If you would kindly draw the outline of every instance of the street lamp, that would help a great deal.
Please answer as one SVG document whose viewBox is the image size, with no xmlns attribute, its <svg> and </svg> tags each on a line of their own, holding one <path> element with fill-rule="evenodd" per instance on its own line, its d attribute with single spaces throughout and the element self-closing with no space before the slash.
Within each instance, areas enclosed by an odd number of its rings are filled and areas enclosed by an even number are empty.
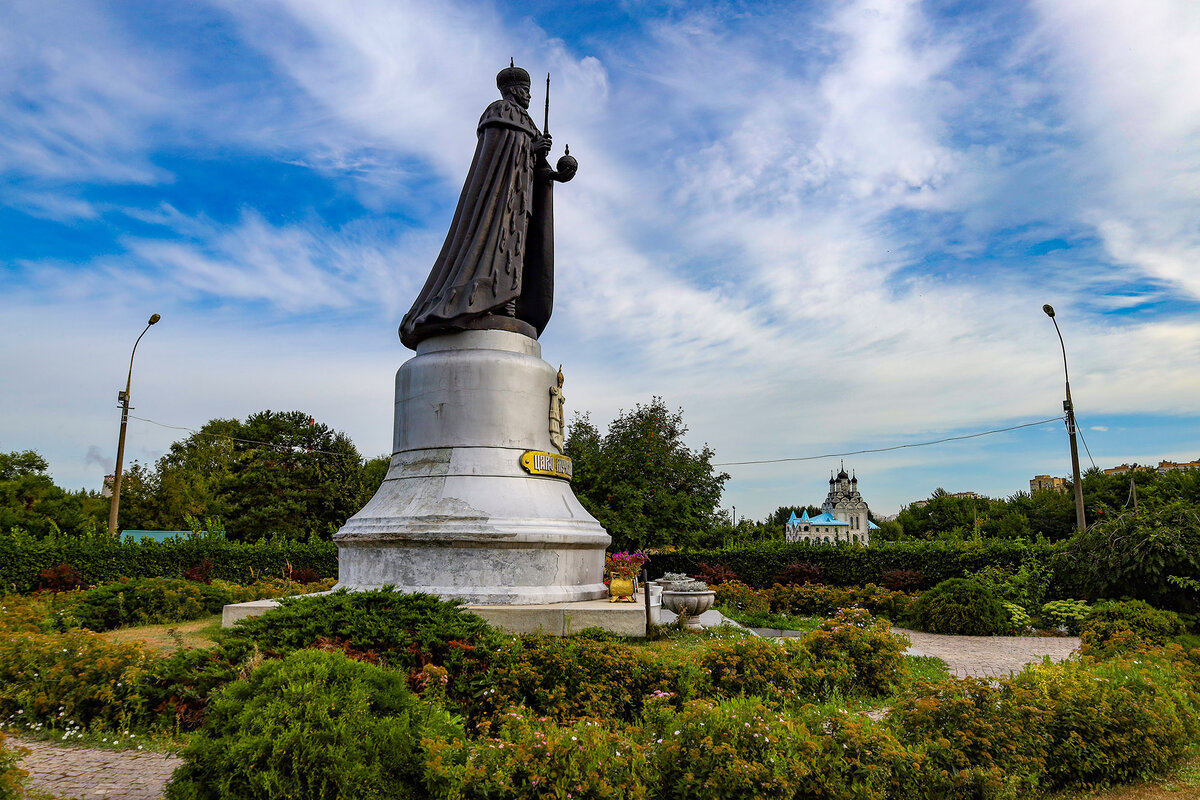
<svg viewBox="0 0 1200 800">
<path fill-rule="evenodd" d="M 125 391 L 118 393 L 118 399 L 122 407 L 122 411 L 118 447 L 114 475 L 109 520 L 109 533 L 115 536 L 117 529 L 117 522 L 120 497 L 123 457 L 125 443 L 128 414 L 130 407 L 130 392 L 133 361 L 138 343 L 148 330 L 162 318 L 156 313 L 150 317 L 146 326 L 135 342 L 131 356 Z"/>
<path fill-rule="evenodd" d="M 1069 436 L 1073 475 L 1076 515 L 1076 527 L 1081 533 L 1086 527 L 1083 496 L 1076 436 L 1076 424 L 1070 388 L 1065 347 L 1055 316 L 1055 311 L 1051 305 L 1045 304 L 1042 309 L 1052 320 L 1059 338 L 1063 354 L 1066 397 L 1064 404 L 1064 409 L 1066 413 L 1066 424 Z"/>
</svg>

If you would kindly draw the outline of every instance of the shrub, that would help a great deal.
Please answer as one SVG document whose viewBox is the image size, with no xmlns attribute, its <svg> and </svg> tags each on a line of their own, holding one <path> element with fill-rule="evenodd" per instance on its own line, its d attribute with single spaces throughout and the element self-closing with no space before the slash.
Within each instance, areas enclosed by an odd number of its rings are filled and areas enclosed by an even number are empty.
<svg viewBox="0 0 1200 800">
<path fill-rule="evenodd" d="M 1014 689 L 1028 689 L 1033 700 L 1044 704 L 1052 713 L 1046 725 L 1045 776 L 1042 783 L 1048 788 L 1118 783 L 1151 776 L 1185 753 L 1200 734 L 1200 697 L 1196 693 L 1198 674 L 1184 662 L 1140 654 L 1136 657 L 1102 662 L 1068 661 L 1028 670 L 1012 680 Z"/>
<path fill-rule="evenodd" d="M 845 695 L 853 693 L 881 696 L 889 694 L 900 686 L 906 677 L 907 665 L 904 655 L 908 642 L 906 637 L 892 635 L 887 620 L 874 618 L 863 609 L 842 610 L 832 619 L 824 621 L 816 630 L 801 639 L 803 646 L 813 658 L 813 669 L 832 674 L 843 664 L 851 666 L 852 671 L 845 682 L 830 687 Z"/>
<path fill-rule="evenodd" d="M 427 786 L 431 797 L 451 797 L 466 800 L 569 798 L 590 798 L 594 800 L 640 800 L 647 797 L 652 782 L 643 744 L 636 729 L 589 720 L 557 724 L 519 707 L 501 716 L 495 724 L 485 723 L 480 727 L 484 735 L 472 742 L 452 739 L 429 743 Z"/>
<path fill-rule="evenodd" d="M 1023 633 L 1031 626 L 1032 620 L 1027 611 L 1021 606 L 1015 603 L 1002 600 L 1001 604 L 1007 614 L 1009 622 L 1009 632 L 1020 635 L 1019 634 Z"/>
<path fill-rule="evenodd" d="M 199 562 L 188 569 L 183 571 L 182 576 L 187 580 L 210 584 L 212 580 L 212 572 L 215 566 L 209 558 L 205 557 Z"/>
<path fill-rule="evenodd" d="M 902 743 L 926 754 L 921 775 L 926 791 L 920 796 L 1018 798 L 1037 794 L 1047 740 L 1045 730 L 1052 712 L 1029 691 L 1015 691 L 1009 682 L 971 678 L 933 683 L 920 683 L 894 702 L 886 722 Z"/>
<path fill-rule="evenodd" d="M 792 615 L 815 615 L 831 617 L 844 608 L 864 608 L 873 614 L 897 621 L 906 615 L 913 601 L 913 596 L 903 593 L 886 591 L 872 584 L 862 587 L 850 587 L 842 588 L 816 584 L 785 586 L 777 584 L 769 592 L 771 610 L 777 613 Z"/>
<path fill-rule="evenodd" d="M 1200 574 L 1200 511 L 1193 505 L 1177 502 L 1162 507 L 1125 512 L 1104 520 L 1072 538 L 1064 555 L 1074 567 L 1081 589 L 1091 597 L 1117 596 L 1127 593 L 1160 606 L 1180 607 L 1189 597 L 1187 591 L 1170 583 L 1169 576 L 1187 576 Z"/>
<path fill-rule="evenodd" d="M 471 707 L 472 719 L 501 713 L 513 707 L 524 707 L 536 714 L 559 720 L 593 717 L 632 720 L 640 711 L 643 697 L 656 688 L 669 688 L 674 670 L 641 650 L 625 643 L 595 640 L 589 637 L 561 637 L 545 635 L 527 635 L 507 642 L 495 653 L 482 695 Z"/>
<path fill-rule="evenodd" d="M 418 700 L 407 687 L 403 675 L 344 657 L 341 653 L 298 651 L 281 660 L 267 661 L 244 680 L 229 685 L 214 698 L 207 721 L 182 752 L 184 763 L 176 772 L 168 788 L 168 798 L 248 798 L 261 799 L 302 797 L 311 799 L 348 797 L 425 798 L 423 737 L 436 740 L 463 738 L 462 728 L 444 709 Z"/>
<path fill-rule="evenodd" d="M 738 581 L 729 581 L 713 587 L 716 594 L 716 605 L 730 606 L 748 614 L 764 614 L 770 610 L 770 601 L 768 592 L 753 589 Z"/>
<path fill-rule="evenodd" d="M 126 577 L 177 577 L 207 559 L 214 565 L 209 577 L 248 583 L 270 576 L 283 577 L 286 567 L 311 569 L 322 577 L 337 576 L 337 546 L 331 541 L 300 542 L 292 540 L 282 541 L 234 542 L 215 535 L 206 536 L 192 535 L 161 542 L 149 540 L 123 542 L 106 535 L 91 537 L 58 536 L 36 539 L 19 531 L 0 531 L 0 586 L 23 594 L 38 587 L 40 572 L 66 562 L 77 571 L 85 583 L 93 585 Z"/>
<path fill-rule="evenodd" d="M 19 761 L 29 752 L 21 747 L 10 744 L 4 734 L 0 731 L 0 800 L 19 800 L 25 796 L 25 785 L 27 781 L 28 775 L 20 766 Z"/>
<path fill-rule="evenodd" d="M 1059 600 L 1048 602 L 1042 606 L 1041 614 L 1051 625 L 1065 629 L 1067 633 L 1074 636 L 1078 635 L 1084 620 L 1092 608 L 1086 602 L 1079 600 Z"/>
<path fill-rule="evenodd" d="M 882 572 L 880 583 L 886 588 L 892 591 L 905 592 L 913 592 L 919 590 L 924 580 L 924 573 L 918 569 L 889 569 Z"/>
<path fill-rule="evenodd" d="M 867 547 L 839 547 L 774 541 L 742 544 L 728 549 L 683 551 L 655 554 L 654 571 L 694 573 L 701 562 L 726 564 L 737 573 L 739 580 L 754 588 L 769 588 L 782 569 L 800 560 L 821 567 L 823 583 L 835 586 L 860 586 L 870 583 L 880 584 L 884 571 L 902 569 L 923 571 L 926 586 L 951 578 L 963 577 L 965 572 L 980 569 L 990 564 L 1015 569 L 1031 558 L 1055 565 L 1055 578 L 1050 590 L 1050 597 L 1064 597 L 1063 582 L 1071 580 L 1075 564 L 1056 558 L 1066 545 L 1008 539 L 984 539 L 964 541 L 932 541 L 876 542 Z M 1194 574 L 1193 570 L 1175 574 Z"/>
<path fill-rule="evenodd" d="M 0 635 L 0 714 L 25 727 L 41 727 L 72 730 L 94 728 L 112 729 L 145 724 L 149 714 L 142 692 L 148 671 L 156 659 L 136 644 L 110 642 L 92 631 L 74 630 L 55 635 L 24 633 Z"/>
<path fill-rule="evenodd" d="M 796 561 L 783 569 L 775 576 L 775 582 L 784 585 L 796 584 L 800 585 L 810 583 L 822 583 L 823 571 L 820 565 L 805 561 Z"/>
<path fill-rule="evenodd" d="M 738 576 L 736 572 L 725 563 L 712 564 L 701 562 L 695 574 L 696 580 L 711 585 L 715 585 L 730 581 L 738 580 Z"/>
<path fill-rule="evenodd" d="M 921 594 L 912 607 L 912 616 L 915 624 L 919 629 L 933 633 L 967 635 L 998 635 L 1008 632 L 1009 618 L 999 601 L 981 584 L 965 579 L 950 579 Z"/>
<path fill-rule="evenodd" d="M 204 722 L 211 698 L 216 691 L 238 678 L 243 666 L 234 662 L 222 647 L 201 649 L 181 649 L 170 655 L 149 662 L 141 692 L 145 707 L 160 723 L 168 725 L 176 730 L 189 731 L 195 730 Z"/>
<path fill-rule="evenodd" d="M 1085 653 L 1095 656 L 1103 654 L 1113 654 L 1133 648 L 1160 646 L 1185 632 L 1179 616 L 1172 612 L 1155 609 L 1143 601 L 1131 600 L 1105 603 L 1096 606 L 1085 617 L 1080 634 Z"/>
<path fill-rule="evenodd" d="M 837 798 L 881 799 L 891 796 L 910 796 L 901 789 L 898 777 L 912 759 L 884 729 L 868 720 L 841 715 L 830 718 L 809 718 L 779 715 L 754 698 L 714 701 L 693 701 L 677 712 L 664 705 L 652 705 L 647 714 L 646 725 L 655 796 L 677 798 L 734 798 L 750 800 L 790 797 L 830 800 Z"/>
<path fill-rule="evenodd" d="M 54 567 L 40 570 L 37 585 L 37 589 L 53 592 L 58 592 L 89 588 L 79 572 L 66 562 L 63 562 Z"/>
<path fill-rule="evenodd" d="M 220 612 L 223 606 L 231 602 L 231 595 L 219 588 L 178 578 L 136 578 L 106 584 L 87 591 L 76 598 L 70 610 L 79 624 L 97 631 L 105 631 L 129 625 L 185 621 Z"/>
<path fill-rule="evenodd" d="M 431 595 L 417 593 L 407 594 L 388 588 L 376 591 L 356 592 L 339 591 L 320 596 L 285 598 L 280 606 L 259 617 L 243 620 L 225 634 L 224 641 L 235 658 L 243 658 L 255 646 L 270 656 L 312 646 L 323 640 L 360 652 L 375 652 L 390 666 L 407 672 L 414 678 L 427 663 L 447 668 L 451 676 L 450 696 L 464 698 L 472 695 L 471 681 L 484 667 L 503 637 L 479 617 L 464 610 L 460 601 L 443 601 Z"/>
<path fill-rule="evenodd" d="M 811 656 L 800 640 L 795 638 L 778 641 L 755 637 L 727 642 L 712 642 L 694 657 L 706 679 L 700 696 L 718 698 L 753 696 L 776 705 L 825 698 L 830 687 L 848 684 L 854 673 L 854 666 L 842 660 L 825 664 L 823 669 L 814 669 Z"/>
</svg>

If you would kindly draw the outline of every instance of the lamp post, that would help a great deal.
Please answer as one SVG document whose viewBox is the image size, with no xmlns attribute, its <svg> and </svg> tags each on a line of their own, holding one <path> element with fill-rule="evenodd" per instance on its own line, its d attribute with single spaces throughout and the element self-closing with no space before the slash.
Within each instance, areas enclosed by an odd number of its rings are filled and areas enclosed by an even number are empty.
<svg viewBox="0 0 1200 800">
<path fill-rule="evenodd" d="M 117 529 L 117 523 L 120 497 L 123 457 L 125 443 L 128 414 L 130 407 L 130 395 L 132 368 L 137 346 L 141 339 L 149 329 L 161 319 L 160 315 L 156 313 L 150 317 L 146 326 L 135 342 L 131 356 L 125 391 L 118 393 L 118 399 L 121 404 L 122 410 L 118 446 L 114 476 L 109 518 L 109 533 L 115 536 Z"/>
<path fill-rule="evenodd" d="M 1086 527 L 1083 496 L 1076 436 L 1076 424 L 1069 382 L 1069 377 L 1065 347 L 1055 316 L 1055 311 L 1051 305 L 1045 304 L 1042 309 L 1051 319 L 1054 324 L 1061 346 L 1063 355 L 1066 398 L 1064 402 L 1064 409 L 1066 413 L 1066 424 L 1069 436 L 1073 475 L 1074 491 L 1076 511 L 1076 525 L 1077 531 L 1083 531 Z"/>
</svg>

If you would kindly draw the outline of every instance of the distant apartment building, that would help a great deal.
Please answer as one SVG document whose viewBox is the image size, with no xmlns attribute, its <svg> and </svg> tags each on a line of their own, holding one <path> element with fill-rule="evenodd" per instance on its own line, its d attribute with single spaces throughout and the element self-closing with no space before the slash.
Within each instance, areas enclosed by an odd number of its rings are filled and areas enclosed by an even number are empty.
<svg viewBox="0 0 1200 800">
<path fill-rule="evenodd" d="M 1031 494 L 1038 491 L 1049 490 L 1063 492 L 1067 492 L 1067 480 L 1062 477 L 1053 477 L 1049 475 L 1037 475 L 1029 481 Z"/>
<path fill-rule="evenodd" d="M 857 478 L 846 473 L 843 465 L 841 471 L 830 479 L 830 488 L 819 515 L 810 518 L 806 509 L 799 518 L 793 512 L 785 525 L 785 539 L 790 542 L 805 541 L 816 544 L 869 544 L 871 532 L 878 530 L 878 526 L 869 520 L 869 510 L 858 489 Z"/>
<path fill-rule="evenodd" d="M 1103 470 L 1103 474 L 1108 475 L 1121 475 L 1136 471 L 1153 471 L 1154 467 L 1136 464 L 1123 464 L 1116 467 Z"/>
<path fill-rule="evenodd" d="M 1157 470 L 1160 475 L 1170 471 L 1179 470 L 1186 471 L 1191 470 L 1200 469 L 1200 459 L 1188 462 L 1178 462 L 1160 461 Z"/>
</svg>

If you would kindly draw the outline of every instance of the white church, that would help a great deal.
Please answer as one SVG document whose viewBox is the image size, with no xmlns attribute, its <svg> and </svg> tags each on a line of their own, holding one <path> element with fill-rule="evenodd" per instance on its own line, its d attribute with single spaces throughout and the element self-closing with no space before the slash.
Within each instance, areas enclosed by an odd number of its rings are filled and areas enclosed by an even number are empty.
<svg viewBox="0 0 1200 800">
<path fill-rule="evenodd" d="M 814 544 L 852 544 L 869 545 L 872 532 L 878 530 L 878 526 L 869 520 L 868 506 L 859 492 L 857 478 L 846 473 L 844 465 L 836 476 L 831 475 L 828 495 L 822 505 L 822 513 L 814 517 L 809 516 L 807 510 L 799 517 L 793 512 L 785 525 L 785 537 L 787 542 L 808 542 Z"/>
</svg>

